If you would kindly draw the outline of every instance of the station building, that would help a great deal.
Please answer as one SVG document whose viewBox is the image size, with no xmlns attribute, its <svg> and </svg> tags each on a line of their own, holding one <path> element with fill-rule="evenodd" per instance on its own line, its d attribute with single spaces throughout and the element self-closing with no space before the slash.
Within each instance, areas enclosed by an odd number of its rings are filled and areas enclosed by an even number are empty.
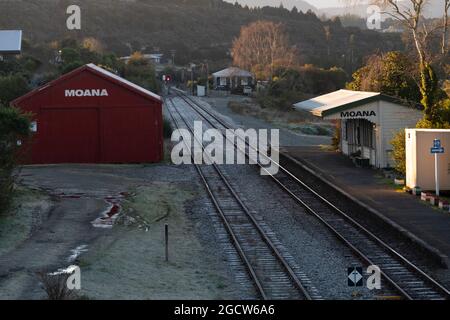
<svg viewBox="0 0 450 320">
<path fill-rule="evenodd" d="M 24 162 L 34 164 L 83 163 L 139 163 L 160 162 L 163 157 L 163 135 L 162 98 L 155 94 L 93 64 L 87 64 L 13 101 L 11 105 L 33 114 L 32 125 L 33 137 L 26 147 L 29 158 Z"/>
<path fill-rule="evenodd" d="M 239 87 L 254 86 L 255 83 L 253 74 L 251 72 L 235 67 L 230 67 L 225 69 L 218 71 L 212 74 L 214 82 L 214 88 L 217 89 L 233 90 Z"/>
<path fill-rule="evenodd" d="M 395 134 L 399 131 L 408 128 L 415 128 L 416 124 L 423 116 L 420 106 L 410 104 L 390 96 L 375 92 L 368 92 L 344 90 L 340 90 L 295 104 L 294 109 L 307 111 L 326 120 L 340 121 L 341 135 L 341 144 L 340 148 L 343 154 L 350 156 L 359 164 L 381 168 L 393 167 L 392 146 L 390 142 Z"/>
</svg>

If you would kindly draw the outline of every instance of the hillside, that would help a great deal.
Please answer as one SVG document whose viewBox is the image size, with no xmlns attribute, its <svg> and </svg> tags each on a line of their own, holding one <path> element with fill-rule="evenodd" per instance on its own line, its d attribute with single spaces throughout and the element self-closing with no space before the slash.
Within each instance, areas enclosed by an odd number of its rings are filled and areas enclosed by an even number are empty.
<svg viewBox="0 0 450 320">
<path fill-rule="evenodd" d="M 176 49 L 176 61 L 180 64 L 207 59 L 224 63 L 229 59 L 228 51 L 234 38 L 239 34 L 241 26 L 260 19 L 279 21 L 284 23 L 292 41 L 298 48 L 304 63 L 312 63 L 321 66 L 337 65 L 352 70 L 361 64 L 363 57 L 375 51 L 401 49 L 402 45 L 398 35 L 381 34 L 373 31 L 364 31 L 354 28 L 343 28 L 339 21 L 322 22 L 313 14 L 296 13 L 277 8 L 247 9 L 218 0 L 37 0 L 1 0 L 0 5 L 0 29 L 19 28 L 24 30 L 24 37 L 30 41 L 31 45 L 46 43 L 68 37 L 82 38 L 87 37 L 94 37 L 100 40 L 106 48 L 120 55 L 130 54 L 133 50 L 153 51 L 156 47 L 167 53 Z M 66 8 L 71 4 L 79 4 L 82 9 L 82 31 L 69 31 L 66 27 Z M 331 36 L 327 43 L 324 30 L 324 25 L 330 25 Z"/>
</svg>

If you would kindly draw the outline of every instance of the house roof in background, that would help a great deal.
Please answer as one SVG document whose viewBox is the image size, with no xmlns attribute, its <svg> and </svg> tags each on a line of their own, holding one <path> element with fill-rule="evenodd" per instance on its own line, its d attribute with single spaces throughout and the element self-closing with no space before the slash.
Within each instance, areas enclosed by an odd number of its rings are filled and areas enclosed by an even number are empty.
<svg viewBox="0 0 450 320">
<path fill-rule="evenodd" d="M 22 38 L 22 31 L 20 30 L 0 30 L 0 54 L 20 54 L 21 52 Z"/>
<path fill-rule="evenodd" d="M 213 74 L 214 77 L 253 77 L 253 75 L 251 72 L 235 67 L 230 67 L 225 69 L 224 69 L 214 73 Z"/>
</svg>

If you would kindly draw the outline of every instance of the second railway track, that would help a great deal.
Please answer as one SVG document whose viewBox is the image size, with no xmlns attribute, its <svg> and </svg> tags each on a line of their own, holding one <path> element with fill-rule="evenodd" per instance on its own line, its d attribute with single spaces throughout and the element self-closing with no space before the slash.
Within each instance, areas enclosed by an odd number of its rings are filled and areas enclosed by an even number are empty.
<svg viewBox="0 0 450 320">
<path fill-rule="evenodd" d="M 404 298 L 410 300 L 439 300 L 450 299 L 450 291 L 378 237 L 327 200 L 324 195 L 319 194 L 279 164 L 280 171 L 276 176 L 270 175 L 273 180 L 300 205 L 313 215 L 324 225 L 343 243 L 347 246 L 367 265 L 376 265 L 381 269 L 381 273 L 386 282 Z M 227 129 L 234 129 L 218 116 L 196 101 L 182 93 L 176 92 L 179 97 L 214 128 L 222 130 Z"/>
<path fill-rule="evenodd" d="M 321 298 L 317 290 L 311 285 L 310 281 L 305 275 L 295 271 L 259 224 L 257 220 L 241 199 L 239 195 L 232 187 L 225 176 L 217 165 L 205 165 L 196 165 L 197 170 L 206 189 L 228 233 L 235 248 L 254 283 L 255 288 L 262 299 L 303 299 L 308 300 Z M 175 105 L 171 104 L 168 110 L 177 127 L 193 131 L 188 119 L 178 109 Z"/>
</svg>

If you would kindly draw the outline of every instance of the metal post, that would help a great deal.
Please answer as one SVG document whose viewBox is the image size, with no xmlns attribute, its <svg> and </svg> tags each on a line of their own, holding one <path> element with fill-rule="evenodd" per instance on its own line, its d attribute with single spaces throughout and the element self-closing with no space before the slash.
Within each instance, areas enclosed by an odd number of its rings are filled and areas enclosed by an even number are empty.
<svg viewBox="0 0 450 320">
<path fill-rule="evenodd" d="M 205 92 L 205 96 L 208 96 L 209 88 L 209 68 L 207 60 L 206 62 L 206 83 Z"/>
<path fill-rule="evenodd" d="M 192 66 L 191 71 L 191 79 L 192 91 L 192 95 L 194 95 L 194 70 Z"/>
<path fill-rule="evenodd" d="M 168 228 L 168 224 L 165 224 L 165 261 L 168 262 L 169 260 L 169 245 Z"/>
<path fill-rule="evenodd" d="M 439 169 L 438 153 L 435 153 L 435 174 L 436 192 L 436 196 L 440 197 L 439 196 L 440 194 L 439 177 Z"/>
</svg>

